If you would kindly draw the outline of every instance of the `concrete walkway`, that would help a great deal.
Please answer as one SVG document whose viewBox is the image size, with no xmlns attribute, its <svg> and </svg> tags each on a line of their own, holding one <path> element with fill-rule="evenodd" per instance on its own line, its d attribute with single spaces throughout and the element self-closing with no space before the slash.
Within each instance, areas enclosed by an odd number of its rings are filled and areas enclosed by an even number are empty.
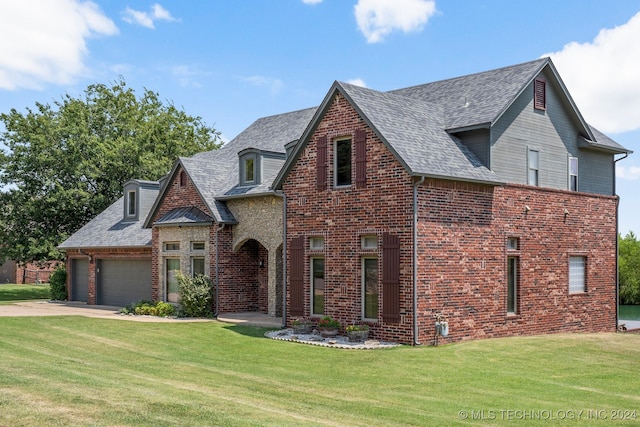
<svg viewBox="0 0 640 427">
<path fill-rule="evenodd" d="M 618 321 L 618 325 L 622 325 L 624 324 L 628 331 L 629 330 L 640 329 L 640 321 L 634 320 L 627 320 L 621 319 Z"/>
<path fill-rule="evenodd" d="M 255 326 L 266 327 L 281 328 L 282 324 L 282 317 L 271 317 L 264 313 L 254 312 L 242 312 L 240 313 L 223 313 L 219 314 L 217 320 L 223 322 Z"/>
</svg>

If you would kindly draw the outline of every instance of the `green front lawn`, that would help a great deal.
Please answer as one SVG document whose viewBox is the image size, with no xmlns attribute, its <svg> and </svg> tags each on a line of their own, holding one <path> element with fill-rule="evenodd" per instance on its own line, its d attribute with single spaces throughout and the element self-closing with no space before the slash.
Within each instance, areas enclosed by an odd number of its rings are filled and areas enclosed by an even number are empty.
<svg viewBox="0 0 640 427">
<path fill-rule="evenodd" d="M 53 425 L 134 426 L 290 425 L 429 426 L 492 424 L 514 425 L 514 421 L 547 426 L 559 424 L 569 416 L 575 419 L 570 425 L 612 425 L 612 416 L 636 417 L 626 422 L 615 421 L 615 425 L 636 424 L 640 414 L 640 334 L 573 334 L 481 340 L 436 347 L 408 347 L 371 351 L 334 349 L 263 339 L 265 329 L 212 323 L 148 323 L 78 317 L 33 317 L 29 318 L 0 318 L 0 425 L 25 426 Z"/>
<path fill-rule="evenodd" d="M 23 284 L 0 284 L 0 304 L 7 303 L 11 303 L 19 301 L 34 300 L 46 300 L 50 299 L 50 288 L 48 284 L 41 285 Z"/>
</svg>

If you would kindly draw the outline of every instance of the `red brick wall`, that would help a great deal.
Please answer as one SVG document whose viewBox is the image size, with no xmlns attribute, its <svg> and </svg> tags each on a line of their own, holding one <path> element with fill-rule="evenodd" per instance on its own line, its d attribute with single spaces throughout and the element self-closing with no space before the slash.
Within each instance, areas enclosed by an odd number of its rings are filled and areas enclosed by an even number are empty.
<svg viewBox="0 0 640 427">
<path fill-rule="evenodd" d="M 57 266 L 60 262 L 56 261 L 51 261 L 41 265 L 33 263 L 29 263 L 23 266 L 24 265 L 15 264 L 15 280 L 16 284 L 25 284 L 48 283 L 51 275 L 55 270 Z"/>
<path fill-rule="evenodd" d="M 173 179 L 166 190 L 151 223 L 154 222 L 173 209 L 181 207 L 188 207 L 193 206 L 210 215 L 212 215 L 200 196 L 194 184 L 188 176 L 186 178 L 186 185 L 180 185 L 180 175 L 183 168 L 178 168 Z"/>
<path fill-rule="evenodd" d="M 379 260 L 379 274 L 382 279 L 382 233 L 387 232 L 399 236 L 401 252 L 400 288 L 401 292 L 400 306 L 401 322 L 394 324 L 382 324 L 380 311 L 379 322 L 371 322 L 371 335 L 376 338 L 406 342 L 410 340 L 412 325 L 412 272 L 411 268 L 412 246 L 412 181 L 402 166 L 359 117 L 343 97 L 339 96 L 329 109 L 286 179 L 283 189 L 287 197 L 287 240 L 304 235 L 307 261 L 305 268 L 305 315 L 310 314 L 310 275 L 308 259 L 312 256 L 325 256 L 325 313 L 340 320 L 343 325 L 360 322 L 362 309 L 361 260 L 363 256 L 377 256 Z M 352 168 L 352 187 L 333 189 L 333 142 L 336 138 L 355 135 L 356 129 L 367 129 L 367 180 L 365 188 L 355 188 L 355 162 Z M 328 182 L 326 191 L 316 191 L 316 137 L 328 136 L 327 164 Z M 364 235 L 378 235 L 378 251 L 362 251 L 360 238 Z M 325 247 L 323 252 L 309 251 L 308 237 L 324 236 Z M 288 282 L 287 293 L 291 289 Z"/>
<path fill-rule="evenodd" d="M 617 198 L 556 190 L 510 185 L 495 188 L 434 181 L 428 181 L 420 189 L 420 276 L 419 280 L 421 341 L 428 344 L 433 338 L 434 313 L 443 313 L 449 320 L 450 340 L 559 332 L 614 332 L 616 327 L 616 270 L 615 255 Z M 510 254 L 519 257 L 518 309 L 515 315 L 507 315 L 507 258 Z M 586 293 L 568 294 L 569 259 L 571 255 L 586 256 Z M 518 237 L 520 246 L 518 251 L 507 251 L 508 237 Z"/>
<path fill-rule="evenodd" d="M 419 216 L 418 221 L 418 341 L 423 344 L 433 343 L 435 314 L 444 314 L 449 319 L 450 336 L 444 341 L 554 332 L 615 331 L 615 286 L 616 198 L 514 185 L 496 187 L 459 182 L 427 179 L 418 189 Z M 325 313 L 339 319 L 344 325 L 359 322 L 361 318 L 361 257 L 368 253 L 360 248 L 360 236 L 370 234 L 379 236 L 377 258 L 381 260 L 380 237 L 384 231 L 399 236 L 401 252 L 400 303 L 402 320 L 396 324 L 384 324 L 379 312 L 378 322 L 370 323 L 373 337 L 408 343 L 413 342 L 413 221 L 412 180 L 402 166 L 359 117 L 344 98 L 337 96 L 287 177 L 282 189 L 287 195 L 287 240 L 300 236 L 305 236 L 305 315 L 310 313 L 310 283 L 309 258 L 316 255 L 325 257 Z M 344 136 L 353 136 L 358 128 L 367 129 L 367 183 L 365 189 L 356 189 L 355 184 L 346 189 L 333 189 L 333 139 Z M 518 313 L 508 316 L 506 312 L 507 254 L 507 237 L 520 238 L 519 265 Z M 568 294 L 568 257 L 573 254 L 587 257 L 587 293 Z M 328 135 L 328 190 L 316 191 L 316 139 Z M 325 248 L 320 252 L 309 251 L 308 237 L 324 236 Z M 384 266 L 379 262 L 380 282 Z M 380 283 L 380 305 L 384 304 Z M 525 204 L 531 209 L 525 215 Z"/>
</svg>

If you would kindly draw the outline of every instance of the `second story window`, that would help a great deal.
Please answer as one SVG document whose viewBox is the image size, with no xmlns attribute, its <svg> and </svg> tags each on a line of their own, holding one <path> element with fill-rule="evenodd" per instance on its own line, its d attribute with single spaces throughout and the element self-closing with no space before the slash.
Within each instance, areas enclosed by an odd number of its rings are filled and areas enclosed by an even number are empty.
<svg viewBox="0 0 640 427">
<path fill-rule="evenodd" d="M 335 183 L 336 187 L 345 186 L 351 186 L 351 171 L 352 167 L 351 156 L 351 139 L 343 139 L 335 141 Z"/>
<path fill-rule="evenodd" d="M 244 179 L 245 183 L 253 183 L 255 180 L 255 159 L 253 158 L 246 158 L 244 164 Z"/>
<path fill-rule="evenodd" d="M 539 151 L 529 149 L 528 152 L 528 184 L 534 186 L 539 186 Z"/>
<path fill-rule="evenodd" d="M 569 157 L 569 189 L 572 191 L 578 191 L 578 158 L 574 157 Z"/>
<path fill-rule="evenodd" d="M 136 214 L 136 192 L 134 189 L 133 191 L 129 191 L 127 195 L 127 215 L 131 217 L 135 216 Z"/>
</svg>

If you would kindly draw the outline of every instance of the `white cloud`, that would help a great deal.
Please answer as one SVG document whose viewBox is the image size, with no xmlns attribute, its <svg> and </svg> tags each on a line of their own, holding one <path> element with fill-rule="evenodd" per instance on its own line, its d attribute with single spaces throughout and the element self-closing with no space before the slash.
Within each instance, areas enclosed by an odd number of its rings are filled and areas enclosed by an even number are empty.
<svg viewBox="0 0 640 427">
<path fill-rule="evenodd" d="M 12 90 L 22 88 L 39 89 L 47 83 L 67 84 L 87 72 L 84 60 L 87 53 L 86 38 L 116 34 L 118 30 L 114 23 L 92 1 L 68 0 L 20 0 L 20 1 L 0 1 L 0 89 Z"/>
<path fill-rule="evenodd" d="M 351 83 L 350 84 L 366 88 L 367 86 L 363 79 L 359 78 L 355 78 L 355 79 L 348 80 L 347 83 Z"/>
<path fill-rule="evenodd" d="M 416 31 L 420 31 L 430 18 L 436 11 L 435 0 L 359 0 L 354 9 L 356 19 L 359 30 L 363 33 L 369 43 L 375 43 L 383 41 L 384 37 L 394 30 L 400 30 L 405 33 Z"/>
<path fill-rule="evenodd" d="M 252 85 L 260 87 L 265 87 L 269 90 L 272 95 L 278 94 L 281 90 L 283 86 L 283 82 L 279 79 L 264 76 L 256 75 L 242 79 L 246 82 Z"/>
<path fill-rule="evenodd" d="M 626 166 L 617 164 L 616 169 L 616 177 L 620 179 L 629 180 L 640 180 L 640 167 L 636 166 Z"/>
<path fill-rule="evenodd" d="M 156 3 L 152 5 L 150 12 L 138 11 L 127 7 L 123 13 L 123 20 L 128 23 L 133 24 L 137 24 L 150 29 L 155 29 L 155 21 L 176 21 L 176 19 L 172 16 L 168 10 L 164 9 L 161 5 Z"/>
<path fill-rule="evenodd" d="M 301 0 L 304 2 L 302 3 L 313 5 L 321 3 L 324 0 Z"/>
<path fill-rule="evenodd" d="M 177 79 L 181 87 L 192 87 L 199 88 L 203 85 L 199 83 L 198 78 L 211 74 L 200 71 L 197 67 L 186 65 L 178 65 L 171 68 L 171 72 L 173 76 Z"/>
<path fill-rule="evenodd" d="M 586 121 L 605 132 L 622 132 L 640 129 L 640 73 L 638 69 L 640 60 L 640 11 L 626 23 L 611 29 L 602 29 L 592 42 L 582 43 L 573 42 L 565 45 L 561 51 L 542 55 L 551 57 L 572 96 Z"/>
</svg>

